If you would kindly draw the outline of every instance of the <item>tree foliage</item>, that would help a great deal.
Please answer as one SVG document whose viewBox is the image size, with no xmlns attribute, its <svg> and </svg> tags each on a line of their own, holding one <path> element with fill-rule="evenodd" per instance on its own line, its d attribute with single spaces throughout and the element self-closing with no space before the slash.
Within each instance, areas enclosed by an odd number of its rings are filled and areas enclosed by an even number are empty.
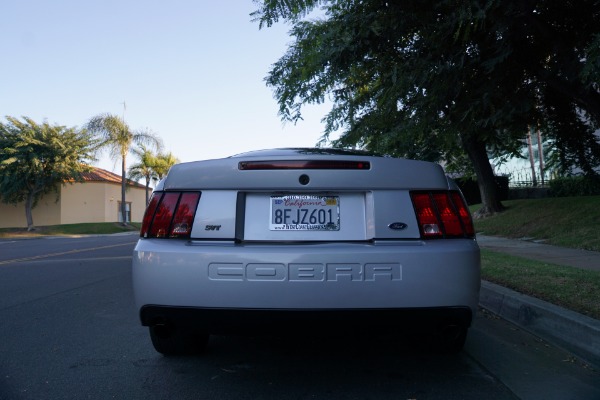
<svg viewBox="0 0 600 400">
<path fill-rule="evenodd" d="M 477 176 L 484 205 L 482 212 L 494 212 L 502 208 L 495 193 L 489 157 L 517 154 L 529 126 L 541 125 L 548 136 L 553 137 L 567 161 L 578 163 L 589 173 L 600 158 L 600 149 L 592 133 L 600 120 L 600 95 L 598 91 L 600 4 L 595 0 L 555 2 L 550 0 L 474 0 L 457 2 L 453 0 L 405 0 L 396 2 L 381 0 L 340 0 L 320 1 L 298 0 L 264 0 L 253 15 L 263 28 L 284 19 L 292 24 L 291 34 L 295 39 L 286 52 L 273 66 L 265 82 L 274 89 L 282 118 L 294 122 L 302 118 L 302 106 L 330 99 L 333 105 L 325 120 L 324 141 L 333 132 L 344 130 L 335 145 L 360 147 L 401 156 L 458 164 L 468 157 Z M 323 17 L 312 20 L 310 12 L 319 8 Z"/>
<path fill-rule="evenodd" d="M 121 213 L 124 225 L 127 225 L 126 216 L 126 188 L 127 156 L 131 149 L 133 144 L 140 145 L 151 145 L 158 149 L 162 146 L 161 140 L 151 132 L 142 130 L 134 131 L 127 125 L 123 119 L 117 116 L 109 114 L 100 114 L 91 118 L 87 124 L 87 129 L 98 138 L 101 147 L 108 148 L 111 158 L 121 161 L 122 180 L 121 195 Z"/>
<path fill-rule="evenodd" d="M 129 179 L 136 181 L 144 179 L 145 183 L 145 196 L 146 204 L 148 204 L 149 198 L 149 188 L 152 181 L 158 180 L 158 176 L 154 169 L 157 159 L 156 155 L 144 145 L 139 145 L 141 146 L 132 149 L 133 154 L 138 158 L 138 161 L 129 167 L 128 174 Z"/>
<path fill-rule="evenodd" d="M 81 180 L 82 174 L 90 168 L 86 163 L 92 161 L 96 143 L 92 137 L 84 130 L 57 125 L 51 125 L 46 122 L 39 124 L 25 116 L 22 120 L 12 117 L 6 117 L 8 123 L 0 123 L 0 197 L 4 203 L 16 205 L 21 202 L 25 202 L 25 211 L 28 230 L 34 230 L 32 210 L 43 195 L 53 191 L 58 194 L 59 185 Z"/>
<path fill-rule="evenodd" d="M 179 159 L 174 156 L 170 151 L 166 153 L 159 153 L 156 158 L 154 167 L 153 168 L 157 175 L 159 180 L 163 179 L 167 174 L 172 166 L 180 162 Z"/>
<path fill-rule="evenodd" d="M 149 197 L 149 187 L 151 182 L 161 180 L 168 172 L 171 167 L 180 161 L 170 152 L 166 153 L 156 153 L 149 149 L 144 144 L 132 149 L 132 151 L 138 160 L 138 161 L 129 167 L 128 173 L 129 179 L 136 180 L 144 179 L 146 190 L 146 203 L 148 203 Z"/>
</svg>

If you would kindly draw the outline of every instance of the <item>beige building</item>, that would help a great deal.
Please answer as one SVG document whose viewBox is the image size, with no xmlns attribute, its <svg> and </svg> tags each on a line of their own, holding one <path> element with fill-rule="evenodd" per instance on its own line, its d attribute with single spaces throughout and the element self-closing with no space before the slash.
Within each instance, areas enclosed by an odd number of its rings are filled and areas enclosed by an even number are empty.
<svg viewBox="0 0 600 400">
<path fill-rule="evenodd" d="M 58 202 L 56 194 L 52 192 L 41 198 L 36 207 L 32 210 L 34 226 L 100 222 L 118 222 L 122 221 L 120 209 L 121 199 L 121 176 L 99 168 L 95 168 L 90 172 L 84 174 L 84 181 L 60 186 Z M 129 181 L 126 193 L 127 221 L 141 222 L 145 209 L 145 187 L 137 182 Z M 8 205 L 0 202 L 0 228 L 16 227 L 15 228 L 27 227 L 24 202 L 17 205 Z"/>
</svg>

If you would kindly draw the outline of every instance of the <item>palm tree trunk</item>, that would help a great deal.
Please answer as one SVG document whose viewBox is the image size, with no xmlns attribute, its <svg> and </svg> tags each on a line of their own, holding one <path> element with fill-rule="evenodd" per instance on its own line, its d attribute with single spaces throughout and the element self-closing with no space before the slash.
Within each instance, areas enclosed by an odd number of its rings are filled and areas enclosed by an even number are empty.
<svg viewBox="0 0 600 400">
<path fill-rule="evenodd" d="M 148 205 L 149 195 L 149 189 L 150 179 L 148 175 L 146 175 L 145 182 L 146 180 L 145 189 L 145 204 Z"/>
<path fill-rule="evenodd" d="M 124 153 L 122 156 L 122 176 L 121 199 L 121 209 L 122 223 L 124 226 L 128 226 L 127 216 L 126 211 L 126 156 Z"/>
</svg>

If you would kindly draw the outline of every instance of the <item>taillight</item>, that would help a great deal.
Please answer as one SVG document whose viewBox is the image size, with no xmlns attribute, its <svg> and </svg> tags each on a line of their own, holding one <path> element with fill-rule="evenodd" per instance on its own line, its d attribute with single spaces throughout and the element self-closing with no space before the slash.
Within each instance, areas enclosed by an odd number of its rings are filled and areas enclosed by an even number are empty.
<svg viewBox="0 0 600 400">
<path fill-rule="evenodd" d="M 157 207 L 162 195 L 162 192 L 154 192 L 151 196 L 149 203 L 145 211 L 143 219 L 142 226 L 140 232 L 140 237 L 148 237 L 148 230 L 153 218 Z"/>
<path fill-rule="evenodd" d="M 441 229 L 438 217 L 434 208 L 433 201 L 429 193 L 411 193 L 411 195 L 415 209 L 420 230 L 423 237 L 440 237 L 443 235 Z"/>
<path fill-rule="evenodd" d="M 200 192 L 155 192 L 152 196 L 145 213 L 141 230 L 139 235 L 145 238 L 188 238 L 191 233 L 194 217 L 200 196 Z"/>
<path fill-rule="evenodd" d="M 415 210 L 422 238 L 441 238 L 474 237 L 474 228 L 469 211 L 461 195 L 456 191 L 429 191 L 425 192 L 411 192 L 411 196 Z"/>
<path fill-rule="evenodd" d="M 473 223 L 471 215 L 463 198 L 458 192 L 452 192 L 451 195 L 455 205 L 457 206 L 458 212 L 467 236 L 471 237 L 475 237 L 475 232 Z"/>
</svg>

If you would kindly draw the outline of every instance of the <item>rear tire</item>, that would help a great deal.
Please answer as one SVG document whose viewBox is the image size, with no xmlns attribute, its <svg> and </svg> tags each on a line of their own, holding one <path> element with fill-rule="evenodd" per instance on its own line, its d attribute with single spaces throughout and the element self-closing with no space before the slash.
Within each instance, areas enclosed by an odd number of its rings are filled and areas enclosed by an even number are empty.
<svg viewBox="0 0 600 400">
<path fill-rule="evenodd" d="M 203 353 L 206 349 L 209 338 L 209 334 L 200 330 L 189 328 L 183 328 L 170 325 L 156 325 L 149 327 L 150 337 L 153 345 L 156 351 L 166 356 L 181 355 L 194 355 Z"/>
</svg>

